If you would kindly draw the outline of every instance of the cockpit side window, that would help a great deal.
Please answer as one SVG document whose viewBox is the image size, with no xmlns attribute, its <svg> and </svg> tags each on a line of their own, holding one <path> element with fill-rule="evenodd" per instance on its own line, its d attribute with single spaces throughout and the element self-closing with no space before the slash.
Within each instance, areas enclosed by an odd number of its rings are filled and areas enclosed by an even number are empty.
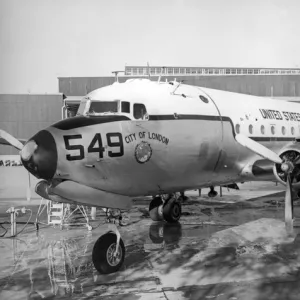
<svg viewBox="0 0 300 300">
<path fill-rule="evenodd" d="M 146 108 L 144 104 L 134 104 L 133 108 L 134 112 L 133 114 L 135 119 L 147 119 L 147 112 Z"/>
<path fill-rule="evenodd" d="M 121 112 L 128 113 L 130 113 L 130 102 L 126 102 L 122 101 L 121 106 Z"/>
</svg>

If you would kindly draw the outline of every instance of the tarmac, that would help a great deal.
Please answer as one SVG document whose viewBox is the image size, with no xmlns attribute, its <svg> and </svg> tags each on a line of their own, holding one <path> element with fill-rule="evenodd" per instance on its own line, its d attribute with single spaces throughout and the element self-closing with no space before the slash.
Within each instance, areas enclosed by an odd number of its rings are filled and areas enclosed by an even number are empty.
<svg viewBox="0 0 300 300">
<path fill-rule="evenodd" d="M 176 224 L 168 224 L 164 222 L 154 222 L 149 218 L 148 208 L 151 198 L 147 197 L 134 199 L 134 207 L 129 211 L 130 220 L 128 225 L 119 227 L 126 249 L 125 262 L 118 272 L 108 275 L 100 275 L 93 266 L 91 255 L 94 244 L 98 238 L 108 230 L 108 225 L 104 223 L 104 215 L 102 210 L 97 210 L 97 219 L 90 222 L 94 230 L 90 231 L 83 225 L 70 225 L 63 228 L 40 224 L 39 230 L 33 225 L 40 200 L 29 201 L 12 198 L 0 198 L 0 223 L 9 221 L 9 215 L 5 212 L 12 204 L 16 207 L 24 206 L 31 210 L 17 217 L 19 233 L 15 238 L 10 238 L 10 226 L 5 222 L 0 229 L 0 236 L 4 235 L 0 240 L 0 299 L 145 299 L 215 299 L 219 300 L 254 299 L 299 299 L 300 291 L 300 238 L 299 231 L 300 201 L 296 199 L 294 209 L 295 220 L 294 233 L 291 237 L 287 235 L 284 222 L 284 187 L 266 182 L 258 183 L 252 182 L 239 185 L 241 190 L 228 190 L 224 187 L 222 197 L 208 198 L 206 188 L 199 197 L 198 191 L 187 192 L 188 199 L 183 203 L 181 221 Z M 84 220 L 80 214 L 75 214 L 74 221 L 84 223 Z M 44 211 L 40 219 L 46 224 L 46 215 Z M 32 212 L 29 224 L 24 228 Z"/>
</svg>

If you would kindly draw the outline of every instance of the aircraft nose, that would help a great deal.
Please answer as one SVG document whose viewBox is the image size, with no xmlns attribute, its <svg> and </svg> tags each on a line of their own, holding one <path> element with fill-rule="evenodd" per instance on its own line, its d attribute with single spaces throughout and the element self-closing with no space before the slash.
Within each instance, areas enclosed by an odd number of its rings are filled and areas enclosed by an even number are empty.
<svg viewBox="0 0 300 300">
<path fill-rule="evenodd" d="M 55 174 L 57 166 L 57 160 L 58 156 L 57 153 L 57 149 L 55 140 L 53 136 L 50 132 L 46 130 L 42 130 L 35 135 L 27 141 L 23 148 L 20 152 L 22 162 L 25 168 L 32 174 L 36 177 L 47 180 L 52 179 Z"/>
</svg>

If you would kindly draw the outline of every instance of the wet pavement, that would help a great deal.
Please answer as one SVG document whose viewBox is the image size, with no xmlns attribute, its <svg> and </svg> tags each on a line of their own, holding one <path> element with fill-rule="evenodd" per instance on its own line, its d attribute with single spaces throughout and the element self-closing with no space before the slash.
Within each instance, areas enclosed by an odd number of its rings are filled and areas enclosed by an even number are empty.
<svg viewBox="0 0 300 300">
<path fill-rule="evenodd" d="M 70 226 L 63 228 L 42 225 L 38 232 L 31 223 L 15 238 L 9 238 L 10 230 L 0 240 L 0 299 L 163 299 L 299 299 L 300 291 L 300 240 L 298 224 L 296 221 L 293 237 L 287 237 L 283 222 L 284 210 L 284 197 L 283 188 L 272 183 L 251 183 L 242 185 L 240 191 L 223 189 L 223 197 L 211 199 L 206 196 L 208 190 L 203 190 L 200 198 L 196 190 L 188 193 L 189 199 L 183 203 L 183 214 L 179 224 L 168 224 L 164 222 L 152 222 L 148 213 L 149 198 L 139 198 L 134 200 L 134 206 L 130 213 L 130 224 L 119 228 L 126 247 L 126 255 L 124 263 L 120 271 L 109 275 L 100 275 L 93 266 L 91 255 L 95 241 L 107 231 L 107 224 L 103 224 L 103 213 L 99 211 L 96 220 L 92 222 L 93 230 L 89 231 L 83 226 Z M 8 221 L 8 217 L 5 213 L 8 203 L 0 200 L 0 222 Z M 295 203 L 295 217 L 300 216 L 300 203 L 298 199 Z M 29 213 L 18 216 L 18 221 L 28 221 Z M 4 228 L 10 228 L 6 223 L 0 229 L 0 236 L 5 233 Z M 30 206 L 35 213 L 37 206 Z M 19 224 L 18 231 L 25 225 Z M 79 214 L 76 218 L 81 221 Z"/>
</svg>

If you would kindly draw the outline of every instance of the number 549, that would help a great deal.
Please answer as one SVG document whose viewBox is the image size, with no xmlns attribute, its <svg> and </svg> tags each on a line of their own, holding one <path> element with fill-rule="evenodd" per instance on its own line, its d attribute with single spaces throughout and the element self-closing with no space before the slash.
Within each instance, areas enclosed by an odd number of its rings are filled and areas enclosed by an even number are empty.
<svg viewBox="0 0 300 300">
<path fill-rule="evenodd" d="M 82 139 L 81 133 L 76 135 L 69 135 L 63 136 L 66 150 L 76 150 L 78 154 L 75 155 L 67 154 L 65 158 L 69 161 L 80 160 L 84 159 L 85 155 L 84 150 L 84 146 L 81 144 L 76 144 L 70 145 L 70 140 L 77 140 Z M 119 157 L 124 155 L 124 147 L 123 143 L 122 134 L 116 132 L 114 133 L 107 133 L 106 136 L 108 146 L 114 148 L 118 149 L 111 149 L 115 151 L 108 151 L 108 157 Z M 103 146 L 101 134 L 100 133 L 96 133 L 87 149 L 88 153 L 99 153 L 99 158 L 103 158 L 103 154 L 105 150 Z M 118 141 L 112 141 L 112 138 L 116 138 Z"/>
</svg>

